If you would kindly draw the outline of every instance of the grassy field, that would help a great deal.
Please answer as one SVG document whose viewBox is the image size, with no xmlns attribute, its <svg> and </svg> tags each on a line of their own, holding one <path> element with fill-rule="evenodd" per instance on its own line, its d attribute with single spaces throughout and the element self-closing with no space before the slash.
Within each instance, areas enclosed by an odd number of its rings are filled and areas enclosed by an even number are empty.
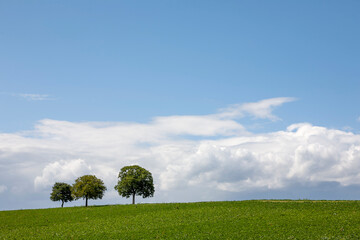
<svg viewBox="0 0 360 240">
<path fill-rule="evenodd" d="M 90 207 L 77 207 L 31 210 L 5 211 L 0 212 L 0 239 L 360 239 L 360 201 L 258 201 L 218 202 L 188 203 L 154 204 L 98 206 Z"/>
</svg>

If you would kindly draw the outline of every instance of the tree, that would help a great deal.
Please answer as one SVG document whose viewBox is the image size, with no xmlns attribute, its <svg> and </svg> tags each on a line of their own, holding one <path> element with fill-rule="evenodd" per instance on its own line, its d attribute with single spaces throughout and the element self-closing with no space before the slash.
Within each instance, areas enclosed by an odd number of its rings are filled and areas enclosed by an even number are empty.
<svg viewBox="0 0 360 240">
<path fill-rule="evenodd" d="M 53 201 L 62 201 L 61 207 L 63 207 L 64 203 L 65 202 L 72 201 L 73 199 L 72 194 L 71 187 L 69 184 L 61 182 L 56 182 L 53 187 L 50 195 L 50 199 Z"/>
<path fill-rule="evenodd" d="M 102 199 L 104 193 L 107 189 L 102 180 L 97 178 L 95 175 L 85 175 L 83 176 L 78 178 L 73 185 L 73 195 L 74 195 L 76 199 L 78 199 L 82 198 L 86 200 L 85 205 L 87 208 L 88 204 L 88 199 Z"/>
<path fill-rule="evenodd" d="M 154 188 L 152 174 L 145 169 L 137 165 L 127 166 L 122 168 L 118 176 L 119 180 L 117 185 L 115 186 L 115 190 L 117 190 L 120 196 L 128 198 L 132 195 L 132 204 L 135 204 L 135 195 L 141 196 L 144 198 L 153 197 L 155 190 Z"/>
</svg>

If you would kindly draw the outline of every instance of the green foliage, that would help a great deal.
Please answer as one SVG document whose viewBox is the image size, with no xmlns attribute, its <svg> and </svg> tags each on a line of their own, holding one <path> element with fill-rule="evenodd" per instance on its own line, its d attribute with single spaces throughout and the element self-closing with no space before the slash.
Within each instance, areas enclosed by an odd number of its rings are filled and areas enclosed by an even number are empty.
<svg viewBox="0 0 360 240">
<path fill-rule="evenodd" d="M 137 165 L 127 166 L 122 168 L 118 176 L 119 180 L 117 185 L 115 186 L 115 190 L 117 190 L 120 196 L 128 198 L 131 196 L 133 197 L 133 205 L 135 202 L 135 195 L 141 196 L 144 198 L 153 197 L 155 191 L 153 182 L 153 178 L 151 173 L 145 169 Z"/>
<path fill-rule="evenodd" d="M 124 205 L 101 206 L 84 208 L 80 207 L 9 211 L 0 211 L 0 239 L 272 239 L 360 239 L 360 201 L 242 201 L 240 202 L 218 202 Z"/>
<path fill-rule="evenodd" d="M 56 182 L 53 187 L 50 195 L 50 199 L 53 201 L 62 201 L 62 203 L 61 207 L 63 207 L 64 202 L 72 201 L 73 199 L 72 194 L 71 187 L 69 184 L 61 182 Z"/>
<path fill-rule="evenodd" d="M 86 207 L 87 205 L 88 199 L 102 199 L 104 193 L 107 189 L 104 184 L 102 180 L 93 175 L 85 175 L 83 176 L 78 178 L 73 185 L 73 194 L 77 200 L 78 199 L 81 198 L 86 199 Z"/>
</svg>

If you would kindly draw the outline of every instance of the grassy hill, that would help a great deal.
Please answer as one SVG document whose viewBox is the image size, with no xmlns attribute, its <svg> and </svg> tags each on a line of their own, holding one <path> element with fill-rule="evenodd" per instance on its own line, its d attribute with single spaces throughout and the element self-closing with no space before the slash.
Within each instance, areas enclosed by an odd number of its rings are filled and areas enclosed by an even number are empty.
<svg viewBox="0 0 360 240">
<path fill-rule="evenodd" d="M 84 207 L 76 207 L 48 209 L 8 211 L 0 211 L 0 239 L 360 239 L 360 201 L 262 201 L 257 201 L 217 202 L 185 203 L 157 204 L 119 205 Z"/>
</svg>

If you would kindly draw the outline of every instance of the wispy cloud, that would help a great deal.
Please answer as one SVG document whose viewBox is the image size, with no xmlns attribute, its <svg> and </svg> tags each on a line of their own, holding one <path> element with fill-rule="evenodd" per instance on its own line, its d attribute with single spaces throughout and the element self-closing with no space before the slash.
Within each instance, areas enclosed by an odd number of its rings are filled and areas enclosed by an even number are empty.
<svg viewBox="0 0 360 240">
<path fill-rule="evenodd" d="M 21 93 L 17 93 L 19 94 L 14 94 L 12 95 L 17 96 L 25 99 L 29 101 L 38 101 L 53 100 L 49 95 L 45 94 L 37 94 Z"/>
<path fill-rule="evenodd" d="M 220 117 L 229 118 L 240 118 L 248 115 L 252 116 L 256 118 L 265 119 L 269 119 L 273 121 L 280 119 L 272 113 L 275 107 L 280 106 L 285 103 L 295 101 L 295 98 L 287 97 L 281 97 L 279 98 L 275 98 L 267 99 L 256 102 L 247 103 L 241 104 L 235 104 L 229 107 L 224 109 L 218 114 L 216 114 Z"/>
<path fill-rule="evenodd" d="M 28 101 L 44 101 L 55 100 L 50 95 L 46 94 L 42 94 L 26 93 L 18 93 L 0 92 L 0 95 L 10 96 L 24 99 Z"/>
</svg>

